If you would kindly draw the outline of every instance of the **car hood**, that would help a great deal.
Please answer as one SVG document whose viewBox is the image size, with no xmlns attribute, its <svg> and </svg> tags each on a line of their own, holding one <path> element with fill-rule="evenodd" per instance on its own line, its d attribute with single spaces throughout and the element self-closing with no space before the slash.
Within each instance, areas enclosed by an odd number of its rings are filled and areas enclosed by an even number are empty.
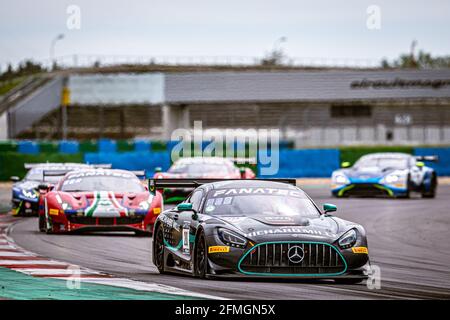
<svg viewBox="0 0 450 320">
<path fill-rule="evenodd" d="M 39 181 L 23 180 L 24 181 L 20 181 L 14 184 L 13 183 L 13 188 L 19 189 L 26 190 L 36 189 L 39 185 L 40 183 Z"/>
<path fill-rule="evenodd" d="M 372 180 L 374 181 L 378 180 L 395 171 L 399 171 L 396 169 L 384 169 L 377 167 L 364 167 L 360 168 L 354 168 L 341 170 L 339 171 L 343 173 L 352 181 L 366 180 L 370 181 Z"/>
<path fill-rule="evenodd" d="M 279 216 L 257 215 L 255 216 L 220 216 L 215 218 L 222 220 L 233 229 L 246 236 L 247 238 L 256 242 L 273 241 L 318 241 L 331 243 L 337 240 L 348 229 L 344 220 L 339 219 L 323 215 L 315 218 Z"/>
<path fill-rule="evenodd" d="M 73 213 L 82 214 L 86 216 L 99 217 L 114 217 L 127 216 L 131 213 L 138 214 L 146 214 L 149 210 L 141 207 L 141 203 L 147 201 L 150 207 L 153 197 L 150 193 L 146 192 L 136 193 L 126 193 L 108 192 L 58 192 L 57 195 L 61 198 L 62 202 L 66 202 L 71 207 L 63 210 L 68 214 Z"/>
</svg>

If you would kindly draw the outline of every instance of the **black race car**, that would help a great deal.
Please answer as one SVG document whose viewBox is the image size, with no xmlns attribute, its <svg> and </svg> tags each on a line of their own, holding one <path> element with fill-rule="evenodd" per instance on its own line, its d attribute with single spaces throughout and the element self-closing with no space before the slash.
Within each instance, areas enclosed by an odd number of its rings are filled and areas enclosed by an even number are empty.
<svg viewBox="0 0 450 320">
<path fill-rule="evenodd" d="M 365 267 L 369 265 L 368 249 L 365 230 L 362 226 L 330 215 L 331 211 L 336 211 L 336 205 L 324 204 L 322 212 L 303 190 L 296 187 L 294 179 L 248 180 L 169 179 L 149 179 L 149 189 L 153 192 L 157 189 L 176 187 L 197 187 L 186 200 L 174 208 L 161 213 L 154 224 L 153 253 L 153 261 L 160 273 L 173 272 L 188 274 L 202 278 L 241 275 L 251 277 L 285 277 L 326 278 L 345 283 L 357 283 L 366 278 Z"/>
</svg>

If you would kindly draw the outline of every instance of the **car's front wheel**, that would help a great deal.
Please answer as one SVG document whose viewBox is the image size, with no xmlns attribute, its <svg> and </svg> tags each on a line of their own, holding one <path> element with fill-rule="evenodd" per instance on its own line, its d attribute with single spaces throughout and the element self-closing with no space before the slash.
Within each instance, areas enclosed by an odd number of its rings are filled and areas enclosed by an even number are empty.
<svg viewBox="0 0 450 320">
<path fill-rule="evenodd" d="M 154 254 L 154 258 L 155 264 L 158 270 L 161 274 L 165 273 L 164 258 L 164 238 L 163 231 L 162 227 L 158 227 L 154 239 L 154 248 L 153 246 Z"/>
<path fill-rule="evenodd" d="M 422 193 L 422 197 L 425 198 L 434 198 L 436 194 L 437 180 L 437 178 L 435 174 L 433 174 L 431 181 L 430 189 L 427 191 L 423 191 Z M 424 186 L 423 189 L 424 190 L 425 190 Z"/>
<path fill-rule="evenodd" d="M 198 237 L 198 238 L 195 249 L 194 262 L 195 260 L 194 266 L 194 270 L 195 276 L 200 277 L 198 278 L 204 279 L 208 273 L 208 257 L 207 253 L 206 240 L 204 235 L 202 231 Z"/>
</svg>

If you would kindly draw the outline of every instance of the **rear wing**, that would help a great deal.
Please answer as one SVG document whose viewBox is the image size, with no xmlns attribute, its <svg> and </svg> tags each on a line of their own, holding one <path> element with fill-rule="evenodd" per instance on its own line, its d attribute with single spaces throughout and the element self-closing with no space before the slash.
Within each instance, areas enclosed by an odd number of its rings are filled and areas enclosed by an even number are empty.
<svg viewBox="0 0 450 320">
<path fill-rule="evenodd" d="M 98 169 L 110 169 L 112 168 L 112 164 L 91 164 L 90 167 Z"/>
<path fill-rule="evenodd" d="M 49 166 L 53 166 L 58 167 L 58 166 L 65 167 L 73 167 L 74 169 L 78 166 L 82 166 L 83 165 L 88 166 L 92 168 L 105 169 L 111 169 L 112 165 L 113 164 L 95 164 L 75 163 L 59 163 L 46 162 L 42 163 L 26 163 L 24 164 L 24 168 L 28 170 L 31 169 L 41 167 Z"/>
<path fill-rule="evenodd" d="M 419 161 L 426 161 L 437 162 L 439 161 L 439 157 L 436 155 L 430 155 L 428 156 L 415 156 L 416 160 Z"/>
<path fill-rule="evenodd" d="M 225 158 L 230 160 L 234 162 L 234 163 L 241 164 L 256 164 L 257 162 L 256 157 L 225 157 Z"/>
<path fill-rule="evenodd" d="M 142 180 L 146 179 L 146 170 L 140 170 L 136 171 L 129 171 L 132 173 L 138 177 L 138 178 Z"/>
<path fill-rule="evenodd" d="M 69 172 L 73 171 L 73 169 L 62 169 L 60 170 L 43 170 L 43 179 L 44 183 L 46 181 L 46 177 L 58 177 L 62 178 Z"/>
<path fill-rule="evenodd" d="M 216 182 L 227 181 L 232 181 L 234 180 L 239 181 L 239 179 L 205 179 L 201 178 L 197 179 L 196 178 L 182 179 L 173 179 L 169 178 L 155 179 L 151 178 L 153 179 L 149 179 L 149 188 L 150 192 L 154 192 L 158 189 L 173 188 L 190 188 L 194 189 L 204 184 Z M 296 179 L 292 179 L 286 178 L 287 179 L 280 178 L 278 179 L 251 179 L 251 181 L 268 181 L 284 183 L 296 186 Z"/>
</svg>

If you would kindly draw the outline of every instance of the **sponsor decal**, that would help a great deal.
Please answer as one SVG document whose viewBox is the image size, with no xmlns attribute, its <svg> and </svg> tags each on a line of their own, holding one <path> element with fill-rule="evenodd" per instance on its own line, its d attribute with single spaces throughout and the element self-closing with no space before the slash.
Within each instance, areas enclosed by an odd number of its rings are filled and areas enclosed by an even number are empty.
<svg viewBox="0 0 450 320">
<path fill-rule="evenodd" d="M 396 78 L 392 80 L 383 79 L 371 80 L 365 78 L 361 80 L 352 81 L 350 85 L 351 89 L 367 89 L 371 88 L 376 89 L 400 89 L 419 88 L 421 89 L 426 88 L 439 89 L 450 85 L 450 79 L 408 79 Z"/>
<path fill-rule="evenodd" d="M 230 251 L 230 247 L 228 246 L 211 246 L 209 247 L 208 248 L 208 253 L 228 253 Z"/>
<path fill-rule="evenodd" d="M 59 214 L 59 210 L 57 209 L 50 209 L 49 212 L 50 215 L 58 215 Z"/>
<path fill-rule="evenodd" d="M 246 237 L 259 236 L 273 234 L 305 234 L 323 236 L 332 237 L 336 237 L 336 234 L 325 231 L 311 229 L 298 227 L 288 227 L 290 228 L 285 228 L 269 229 L 256 231 L 245 234 Z"/>
<path fill-rule="evenodd" d="M 366 247 L 353 247 L 352 250 L 353 253 L 358 254 L 368 254 L 368 248 Z"/>
<path fill-rule="evenodd" d="M 217 190 L 213 193 L 212 197 L 225 196 L 248 195 L 269 195 L 286 196 L 299 197 L 303 198 L 304 194 L 301 191 L 289 189 L 263 188 L 235 188 L 237 189 L 231 188 L 233 189 L 221 189 Z"/>
<path fill-rule="evenodd" d="M 153 212 L 156 216 L 156 214 L 160 214 L 161 212 L 161 208 L 157 207 L 153 209 Z"/>
<path fill-rule="evenodd" d="M 222 217 L 220 216 L 218 217 L 228 222 L 233 224 L 235 223 L 239 223 L 246 219 L 246 217 L 238 216 L 226 216 Z"/>
<path fill-rule="evenodd" d="M 89 171 L 81 172 L 70 174 L 66 179 L 66 181 L 74 179 L 77 179 L 89 177 L 106 176 L 122 178 L 129 179 L 136 179 L 136 176 L 132 174 L 124 172 L 108 171 L 98 170 L 100 171 L 91 170 Z"/>
<path fill-rule="evenodd" d="M 190 223 L 186 221 L 183 226 L 182 233 L 182 245 L 183 251 L 185 254 L 189 254 L 190 252 L 190 245 L 189 241 L 190 237 Z"/>
<path fill-rule="evenodd" d="M 100 192 L 94 192 L 94 200 L 92 204 L 85 210 L 86 216 L 91 217 L 116 217 L 127 216 L 129 212 L 127 208 L 123 207 L 117 200 L 113 192 L 102 191 Z"/>
</svg>

